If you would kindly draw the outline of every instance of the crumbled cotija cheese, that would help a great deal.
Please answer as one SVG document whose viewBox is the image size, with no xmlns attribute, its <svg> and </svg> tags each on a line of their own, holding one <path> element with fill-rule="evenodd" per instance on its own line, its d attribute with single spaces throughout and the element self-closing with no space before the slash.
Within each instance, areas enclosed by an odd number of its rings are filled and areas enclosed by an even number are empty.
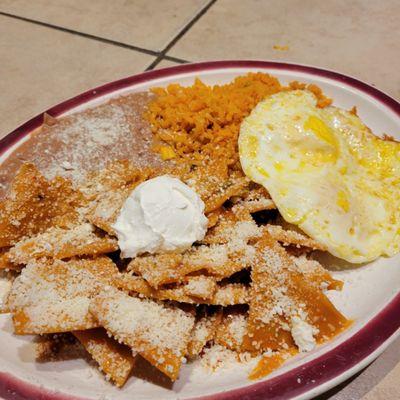
<svg viewBox="0 0 400 400">
<path fill-rule="evenodd" d="M 168 308 L 151 300 L 134 298 L 127 295 L 125 293 L 109 287 L 108 289 L 95 298 L 91 303 L 90 309 L 104 326 L 118 339 L 139 352 L 147 349 L 145 343 L 161 351 L 166 349 L 180 357 L 182 356 L 182 351 L 188 342 L 190 333 L 194 324 L 194 316 L 179 309 Z"/>
<path fill-rule="evenodd" d="M 230 321 L 228 326 L 230 335 L 231 335 L 235 342 L 239 344 L 242 343 L 245 334 L 247 330 L 247 320 L 245 315 L 237 314 L 238 315 L 233 315 L 229 316 Z"/>
<path fill-rule="evenodd" d="M 12 283 L 10 279 L 4 275 L 4 277 L 0 272 L 0 312 L 6 306 L 7 298 L 7 297 L 12 285 Z"/>
<path fill-rule="evenodd" d="M 293 316 L 291 320 L 291 333 L 294 340 L 299 349 L 300 352 L 308 352 L 314 349 L 316 345 L 316 341 L 314 336 L 317 332 L 313 326 L 308 323 L 304 320 L 297 316 Z"/>
<path fill-rule="evenodd" d="M 56 260 L 51 263 L 43 259 L 28 264 L 14 282 L 8 300 L 11 311 L 22 311 L 27 318 L 24 322 L 23 333 L 42 333 L 63 332 L 84 329 L 88 329 L 98 326 L 90 314 L 88 309 L 91 296 L 95 295 L 107 281 L 112 279 L 113 274 L 117 271 L 116 266 L 107 258 L 98 258 L 94 260 L 73 260 L 66 262 Z M 17 332 L 20 327 L 18 320 L 14 319 L 14 325 Z"/>
<path fill-rule="evenodd" d="M 185 291 L 188 295 L 198 297 L 203 299 L 207 299 L 212 297 L 217 287 L 215 280 L 212 277 L 200 276 L 198 277 L 190 277 L 189 281 L 185 287 Z"/>
<path fill-rule="evenodd" d="M 230 350 L 220 345 L 215 344 L 211 347 L 205 349 L 203 354 L 200 360 L 200 365 L 207 371 L 213 372 L 217 370 L 222 368 L 226 368 L 237 367 L 239 363 L 243 364 L 248 368 L 252 369 L 261 357 L 252 357 L 251 353 L 246 352 L 240 353 Z"/>
</svg>

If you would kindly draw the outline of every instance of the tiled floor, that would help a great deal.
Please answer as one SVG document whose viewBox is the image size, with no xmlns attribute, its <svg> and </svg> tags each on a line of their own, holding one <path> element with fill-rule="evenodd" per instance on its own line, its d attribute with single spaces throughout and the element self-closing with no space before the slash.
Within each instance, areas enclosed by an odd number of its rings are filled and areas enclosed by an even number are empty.
<svg viewBox="0 0 400 400">
<path fill-rule="evenodd" d="M 0 0 L 0 137 L 31 117 L 58 102 L 100 84 L 148 69 L 166 67 L 184 62 L 217 59 L 257 59 L 282 60 L 315 65 L 344 72 L 375 85 L 400 100 L 400 31 L 398 27 L 400 4 L 398 0 L 199 0 L 34 0 Z M 400 366 L 396 365 L 400 357 L 400 342 L 394 345 L 377 361 L 349 383 L 320 398 L 357 400 L 366 394 L 365 400 L 380 399 L 399 399 L 400 394 L 396 386 L 400 375 Z"/>
<path fill-rule="evenodd" d="M 246 0 L 218 0 L 210 9 L 176 44 L 167 54 L 193 61 L 208 59 L 229 59 L 233 58 L 281 60 L 304 64 L 309 64 L 335 70 L 354 76 L 378 87 L 400 99 L 400 75 L 393 72 L 400 69 L 400 32 L 398 28 L 400 13 L 400 2 L 396 0 L 333 0 L 329 1 L 313 0 Z"/>
</svg>

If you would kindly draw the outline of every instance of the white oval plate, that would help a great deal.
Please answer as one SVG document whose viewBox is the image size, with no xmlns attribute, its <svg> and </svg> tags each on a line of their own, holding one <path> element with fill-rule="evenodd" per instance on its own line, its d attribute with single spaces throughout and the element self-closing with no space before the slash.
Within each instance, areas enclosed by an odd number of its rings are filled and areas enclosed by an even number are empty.
<svg viewBox="0 0 400 400">
<path fill-rule="evenodd" d="M 0 315 L 0 395 L 7 399 L 50 399 L 54 400 L 93 399 L 199 399 L 308 399 L 336 385 L 361 369 L 378 356 L 397 335 L 400 324 L 400 255 L 389 259 L 382 259 L 363 267 L 337 272 L 332 274 L 345 282 L 343 290 L 330 296 L 334 303 L 346 316 L 356 321 L 351 328 L 330 342 L 318 348 L 311 353 L 293 358 L 280 369 L 261 381 L 251 382 L 246 378 L 247 372 L 244 367 L 236 366 L 209 374 L 197 365 L 184 366 L 180 377 L 171 391 L 132 377 L 121 391 L 105 382 L 98 372 L 90 367 L 82 360 L 76 360 L 41 364 L 35 363 L 31 338 L 13 336 L 10 315 Z M 281 63 L 257 61 L 223 61 L 185 65 L 144 73 L 105 85 L 77 96 L 46 111 L 50 115 L 57 117 L 79 111 L 103 102 L 118 95 L 146 90 L 154 86 L 164 86 L 174 82 L 189 86 L 197 76 L 209 84 L 220 84 L 251 71 L 261 71 L 277 76 L 283 84 L 293 80 L 316 84 L 322 88 L 325 94 L 333 98 L 335 105 L 349 109 L 355 105 L 361 118 L 378 136 L 387 133 L 400 139 L 400 104 L 388 96 L 367 84 L 337 73 L 312 67 Z M 42 113 L 5 137 L 0 143 L 0 153 L 3 159 L 34 130 L 40 127 L 43 121 Z"/>
</svg>

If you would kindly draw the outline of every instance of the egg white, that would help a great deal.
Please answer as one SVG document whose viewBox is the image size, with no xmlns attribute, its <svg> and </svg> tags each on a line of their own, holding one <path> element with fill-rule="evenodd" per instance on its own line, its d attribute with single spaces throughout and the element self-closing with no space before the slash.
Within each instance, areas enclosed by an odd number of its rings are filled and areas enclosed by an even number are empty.
<svg viewBox="0 0 400 400">
<path fill-rule="evenodd" d="M 398 203 L 400 191 L 400 144 L 392 141 L 385 141 L 373 135 L 356 114 L 334 107 L 317 108 L 317 98 L 310 92 L 303 89 L 277 93 L 259 103 L 241 125 L 239 140 L 240 161 L 246 175 L 267 189 L 285 220 L 296 225 L 313 238 L 326 246 L 333 255 L 354 263 L 371 261 L 382 255 L 390 256 L 399 252 L 400 238 L 400 215 Z"/>
</svg>

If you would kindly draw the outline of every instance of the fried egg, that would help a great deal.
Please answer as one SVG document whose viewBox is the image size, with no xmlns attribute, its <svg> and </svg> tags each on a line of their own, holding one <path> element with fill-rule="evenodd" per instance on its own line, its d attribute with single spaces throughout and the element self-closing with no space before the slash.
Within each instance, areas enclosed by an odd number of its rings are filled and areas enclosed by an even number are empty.
<svg viewBox="0 0 400 400">
<path fill-rule="evenodd" d="M 370 262 L 382 255 L 391 256 L 399 252 L 400 230 L 400 143 L 377 138 L 355 113 L 331 106 L 318 109 L 316 96 L 304 89 L 277 93 L 259 103 L 241 125 L 239 139 L 239 149 L 241 165 L 247 176 L 267 189 L 284 219 L 300 228 L 314 239 L 325 245 L 330 253 L 352 263 Z"/>
</svg>

